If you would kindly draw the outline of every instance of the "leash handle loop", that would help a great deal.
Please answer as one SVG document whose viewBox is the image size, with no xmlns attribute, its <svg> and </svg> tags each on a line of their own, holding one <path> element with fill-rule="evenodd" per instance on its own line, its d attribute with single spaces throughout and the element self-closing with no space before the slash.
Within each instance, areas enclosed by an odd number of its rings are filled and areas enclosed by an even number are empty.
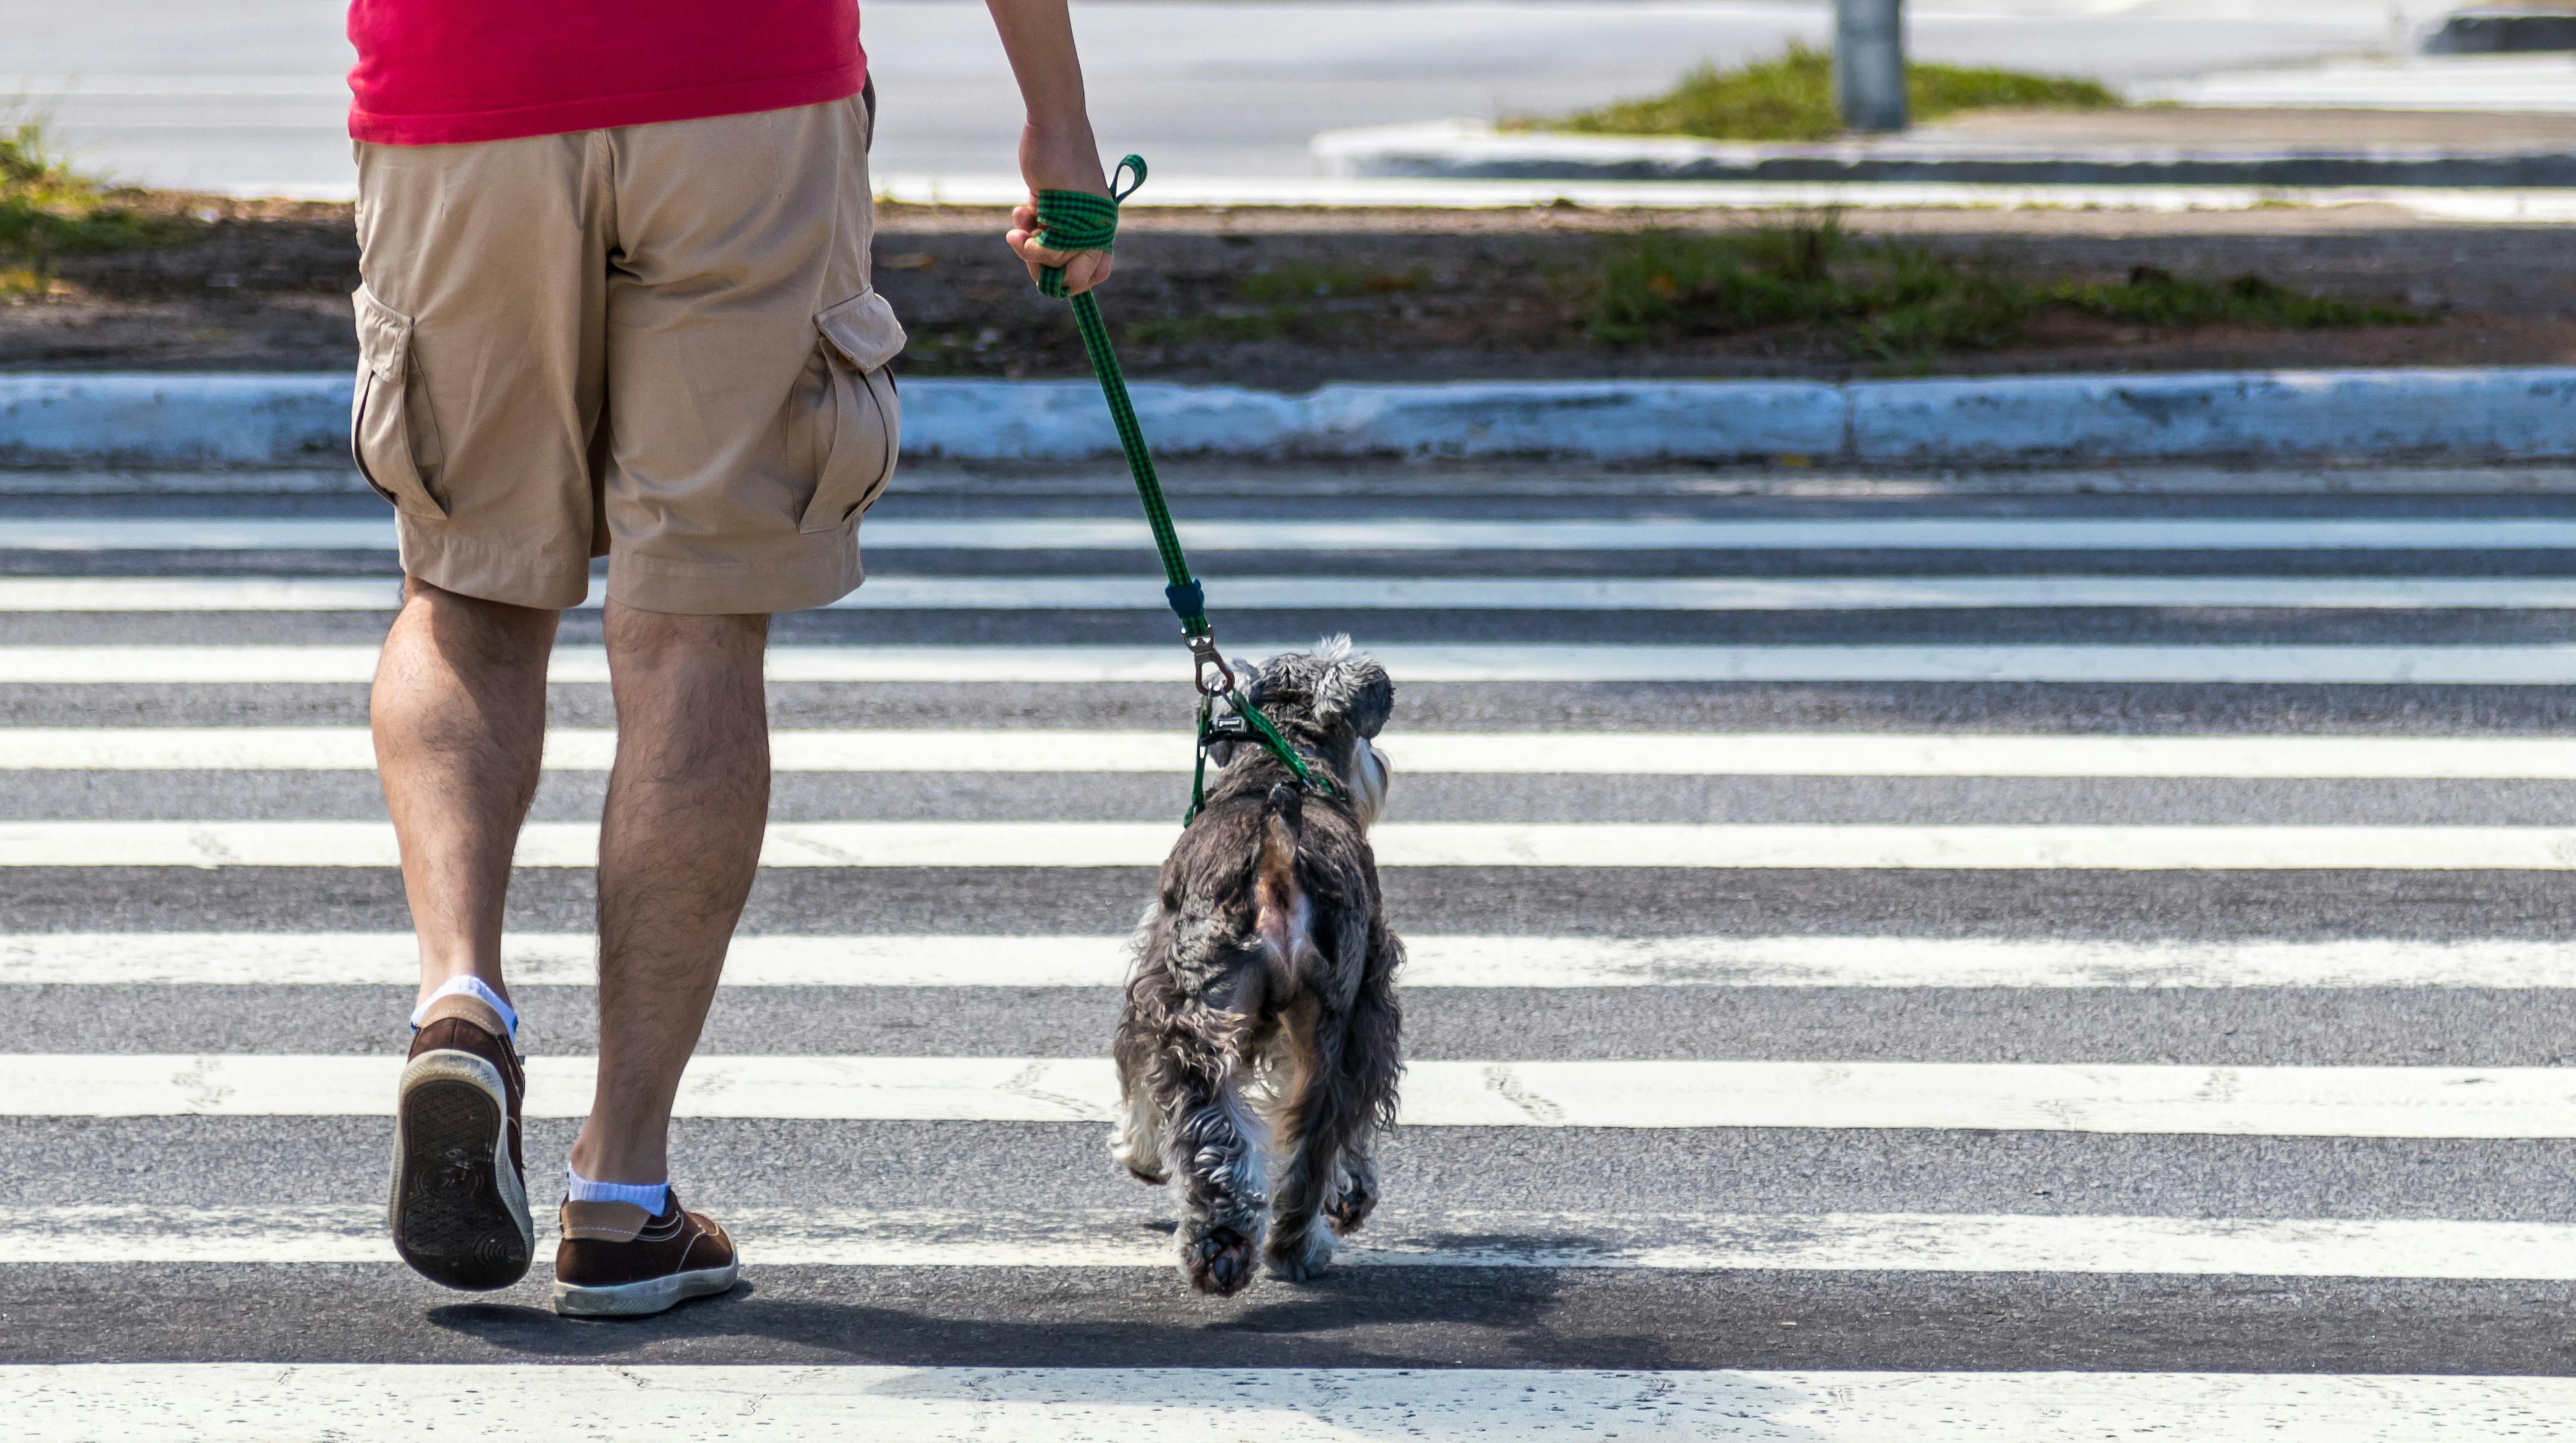
<svg viewBox="0 0 2576 1443">
<path fill-rule="evenodd" d="M 1131 154 L 1123 158 L 1112 176 L 1112 193 L 1106 197 L 1081 191 L 1047 189 L 1036 192 L 1037 233 L 1033 239 L 1045 248 L 1068 253 L 1087 251 L 1113 253 L 1120 204 L 1143 185 L 1147 170 L 1141 156 Z M 1065 299 L 1061 267 L 1044 267 L 1036 283 L 1041 293 L 1053 299 Z M 1135 178 L 1121 190 L 1115 181 L 1132 170 Z"/>
<path fill-rule="evenodd" d="M 1131 153 L 1124 156 L 1112 174 L 1111 201 L 1122 202 L 1141 188 L 1147 177 L 1146 163 L 1141 155 Z M 1118 179 L 1132 170 L 1134 178 L 1121 189 L 1117 183 Z"/>
</svg>

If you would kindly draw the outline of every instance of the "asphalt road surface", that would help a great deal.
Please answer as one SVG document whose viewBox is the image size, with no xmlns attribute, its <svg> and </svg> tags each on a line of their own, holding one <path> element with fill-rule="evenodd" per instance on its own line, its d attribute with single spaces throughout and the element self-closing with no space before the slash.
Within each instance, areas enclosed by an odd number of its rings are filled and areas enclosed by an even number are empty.
<svg viewBox="0 0 2576 1443">
<path fill-rule="evenodd" d="M 1161 176 L 1202 182 L 1311 175 L 1310 137 L 1332 127 L 1560 111 L 1662 90 L 1692 65 L 1767 57 L 1793 40 L 1822 43 L 1831 27 L 1824 0 L 1479 0 L 1475 3 L 1219 0 L 1085 1 L 1076 8 L 1093 112 L 1105 152 L 1144 151 Z M 53 119 L 60 138 L 91 163 L 152 184 L 266 193 L 345 194 L 355 186 L 346 136 L 344 0 L 0 0 L 0 92 Z M 2417 0 L 2033 0 L 1917 0 L 1909 6 L 1911 44 L 1922 57 L 2150 82 L 2376 50 L 2415 12 L 2447 8 Z M 967 0 L 868 0 L 862 29 L 883 102 L 873 162 L 882 175 L 972 177 L 1014 174 L 1020 105 L 983 6 Z"/>
<path fill-rule="evenodd" d="M 1397 678 L 1392 807 L 1376 838 L 1408 962 L 1406 1122 L 1385 1150 L 1386 1206 L 1323 1281 L 1196 1298 L 1170 1262 L 1173 1203 L 1110 1165 L 1104 1052 L 1129 925 L 1185 795 L 1187 688 L 1123 477 L 914 474 L 867 522 L 873 584 L 850 606 L 780 619 L 771 688 L 781 770 L 768 856 L 677 1125 L 674 1180 L 742 1239 L 744 1286 L 641 1323 L 558 1321 L 536 1276 L 495 1296 L 441 1293 L 391 1259 L 380 1204 L 410 943 L 365 738 L 365 677 L 394 583 L 385 515 L 338 477 L 180 479 L 161 495 L 82 494 L 95 480 L 14 475 L 0 496 L 0 1431 L 14 1438 L 1785 1439 L 2476 1439 L 2576 1433 L 2576 893 L 2574 494 L 2236 476 L 2127 491 L 1844 477 L 1183 468 L 1175 487 L 1225 639 L 1249 653 L 1348 628 Z M 510 946 L 533 1059 L 529 1153 L 542 1199 L 587 1099 L 589 844 L 612 727 L 592 610 L 567 619 L 546 778 L 514 888 Z"/>
</svg>

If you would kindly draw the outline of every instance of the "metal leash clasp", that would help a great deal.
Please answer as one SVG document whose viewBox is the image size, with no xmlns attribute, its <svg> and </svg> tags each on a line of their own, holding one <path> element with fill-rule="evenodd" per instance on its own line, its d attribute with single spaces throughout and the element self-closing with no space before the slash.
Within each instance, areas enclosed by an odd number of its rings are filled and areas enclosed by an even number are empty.
<svg viewBox="0 0 2576 1443">
<path fill-rule="evenodd" d="M 1191 634 L 1186 638 L 1194 663 L 1196 689 L 1202 696 L 1213 699 L 1226 696 L 1235 690 L 1236 678 L 1219 651 L 1212 634 Z"/>
</svg>

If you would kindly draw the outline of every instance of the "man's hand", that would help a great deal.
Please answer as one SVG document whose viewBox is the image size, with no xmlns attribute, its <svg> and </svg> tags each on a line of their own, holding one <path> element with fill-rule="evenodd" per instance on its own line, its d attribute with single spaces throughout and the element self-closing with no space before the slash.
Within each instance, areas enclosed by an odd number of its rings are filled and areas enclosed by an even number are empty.
<svg viewBox="0 0 2576 1443">
<path fill-rule="evenodd" d="M 1060 252 L 1036 243 L 1036 194 L 1043 189 L 1080 191 L 1105 197 L 1111 193 L 1099 161 L 1096 145 L 1087 122 L 1058 132 L 1046 130 L 1033 121 L 1023 129 L 1020 150 L 1021 168 L 1030 191 L 1029 199 L 1015 208 L 1005 242 L 1024 262 L 1034 283 L 1044 267 L 1062 267 L 1065 293 L 1080 294 L 1108 280 L 1113 267 L 1113 255 L 1099 251 Z"/>
<path fill-rule="evenodd" d="M 1110 193 L 1088 119 L 1081 72 L 1066 0 L 986 0 L 1024 99 L 1027 118 L 1020 145 L 1021 169 L 1031 192 L 1027 203 L 1015 208 L 1006 243 L 1026 263 L 1033 283 L 1045 267 L 1061 266 L 1067 294 L 1084 292 L 1106 280 L 1111 272 L 1111 255 L 1095 251 L 1062 253 L 1034 244 L 1036 193 L 1046 189 L 1083 191 L 1106 197 Z"/>
</svg>

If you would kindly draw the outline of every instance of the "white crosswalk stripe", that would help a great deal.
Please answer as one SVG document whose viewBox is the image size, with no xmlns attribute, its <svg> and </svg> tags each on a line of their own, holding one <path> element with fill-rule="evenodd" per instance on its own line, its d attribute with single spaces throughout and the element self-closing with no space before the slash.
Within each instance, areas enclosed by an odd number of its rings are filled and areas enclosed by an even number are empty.
<svg viewBox="0 0 2576 1443">
<path fill-rule="evenodd" d="M 1401 773 L 1871 777 L 2576 780 L 2576 738 L 2180 736 L 2176 737 L 1789 733 L 1575 733 L 1410 733 L 1384 746 Z M 773 731 L 772 768 L 786 772 L 1056 772 L 1075 757 L 1086 772 L 1181 774 L 1190 770 L 1189 747 L 1166 731 L 853 729 Z M 362 728 L 277 727 L 0 728 L 0 770 L 374 770 L 374 738 Z M 606 729 L 554 728 L 547 735 L 544 764 L 553 771 L 603 771 L 614 761 L 615 733 Z"/>
<path fill-rule="evenodd" d="M 2576 1379 L 2459 1376 L 2205 1373 L 1464 1370 L 1429 1374 L 1414 1368 L 1011 1368 L 624 1364 L 613 1369 L 481 1363 L 411 1366 L 120 1363 L 56 1370 L 0 1367 L 0 1386 L 22 1401 L 31 1442 L 172 1436 L 165 1424 L 175 1410 L 200 1420 L 186 1435 L 214 1443 L 329 1436 L 364 1416 L 370 1437 L 401 1443 L 450 1438 L 462 1428 L 503 1443 L 545 1443 L 597 1428 L 600 1420 L 647 1416 L 659 1437 L 725 1438 L 753 1430 L 791 1434 L 858 1429 L 887 1443 L 939 1443 L 982 1436 L 1046 1443 L 1191 1443 L 1224 1426 L 1280 1443 L 1339 1443 L 1387 1435 L 1525 1443 L 1568 1437 L 1594 1420 L 1617 1419 L 1621 1438 L 1663 1443 L 1790 1437 L 1817 1443 L 1968 1443 L 1998 1437 L 2044 1440 L 2120 1437 L 2188 1419 L 2191 1436 L 2214 1443 L 2390 1443 L 2414 1439 L 2530 1436 L 2576 1409 Z"/>
<path fill-rule="evenodd" d="M 1956 1129 L 2379 1138 L 2576 1138 L 2576 1091 L 2557 1068 L 2270 1067 L 1832 1062 L 1419 1060 L 1406 1068 L 1401 1120 L 1415 1127 Z M 1102 1058 L 698 1056 L 682 1085 L 675 1115 L 696 1118 L 1014 1122 L 1108 1122 L 1118 1101 L 1115 1074 Z M 380 1056 L 71 1054 L 0 1053 L 0 1117 L 389 1116 L 402 1059 Z M 585 1116 L 595 1058 L 542 1055 L 529 1060 L 529 1117 Z"/>
<path fill-rule="evenodd" d="M 1451 1212 L 1434 1219 L 1379 1218 L 1336 1259 L 1353 1266 L 1557 1269 L 1876 1271 L 2576 1281 L 2576 1225 L 2455 1221 L 1934 1214 L 1534 1214 Z M 1169 1240 L 1123 1213 L 1015 1216 L 973 1211 L 765 1207 L 728 1210 L 728 1225 L 759 1241 L 759 1262 L 780 1266 L 1168 1268 Z M 78 1206 L 0 1209 L 0 1263 L 395 1263 L 378 1207 L 188 1208 Z"/>
<path fill-rule="evenodd" d="M 2560 686 L 2576 683 L 2576 644 L 2540 643 L 2509 645 L 1619 645 L 1374 645 L 1370 651 L 1413 682 L 2021 682 L 2191 684 Z M 1045 684 L 1186 683 L 1186 656 L 1168 647 L 848 647 L 784 645 L 770 649 L 767 674 L 771 682 Z M 0 684 L 356 684 L 373 681 L 377 648 L 345 645 L 104 645 L 82 646 L 0 645 Z M 569 645 L 554 652 L 548 678 L 558 684 L 608 681 L 606 655 L 596 648 Z M 1236 656 L 1255 657 L 1298 649 L 1314 639 L 1270 638 L 1227 646 Z"/>
<path fill-rule="evenodd" d="M 2484 826 L 2113 825 L 1559 824 L 1390 823 L 1371 833 L 1378 864 L 1390 868 L 1902 869 L 2147 871 L 2350 870 L 2576 871 L 2576 827 Z M 1150 868 L 1159 866 L 1179 832 L 1178 822 L 902 822 L 772 822 L 762 843 L 761 866 L 772 868 Z M 0 822 L 0 867 L 393 868 L 401 859 L 390 822 L 228 821 Z M 590 823 L 530 822 L 522 828 L 515 864 L 524 868 L 590 867 L 598 857 L 598 829 Z"/>
<path fill-rule="evenodd" d="M 1180 520 L 1180 538 L 1191 552 L 1818 550 L 2200 551 L 2463 551 L 2576 549 L 2576 521 L 2537 516 L 2368 520 L 2322 514 L 2296 517 L 2071 519 L 1995 517 L 1969 519 L 1647 520 L 1315 519 L 1287 517 L 1254 521 Z M 393 549 L 395 532 L 389 518 L 358 519 L 234 519 L 145 520 L 94 518 L 0 519 L 0 551 Z M 864 544 L 871 549 L 1047 551 L 1150 547 L 1150 535 L 1141 519 L 1048 518 L 974 520 L 869 519 Z"/>
<path fill-rule="evenodd" d="M 2066 607 L 2414 610 L 2576 610 L 2576 581 L 2558 578 L 2307 578 L 2030 575 L 2024 576 L 1686 579 L 1425 579 L 1313 576 L 1237 576 L 1222 581 L 1228 604 L 1238 610 L 1302 609 L 1361 612 L 1392 609 L 1571 611 L 1835 611 Z M 394 583 L 372 578 L 270 579 L 109 577 L 0 578 L 0 612 L 295 612 L 392 611 L 401 599 Z M 828 610 L 1162 611 L 1162 598 L 1129 577 L 893 576 L 876 577 Z M 583 607 L 601 606 L 604 590 L 595 584 Z"/>
<path fill-rule="evenodd" d="M 1564 497 L 1494 516 L 1325 502 L 1185 523 L 1219 613 L 1340 612 L 1397 677 L 1396 813 L 1372 834 L 1405 937 L 1409 1057 L 1379 1212 L 1319 1289 L 1265 1281 L 1238 1304 L 1193 1300 L 1173 1275 L 1175 1202 L 1120 1178 L 1102 1151 L 1118 1090 L 1098 1029 L 1127 973 L 1130 922 L 1178 824 L 1056 784 L 1069 767 L 1182 801 L 1187 657 L 1133 628 L 1161 608 L 1142 525 L 1117 512 L 871 518 L 865 543 L 896 558 L 844 610 L 772 648 L 776 767 L 807 799 L 770 826 L 750 919 L 727 960 L 723 1024 L 681 1083 L 675 1181 L 743 1241 L 752 1289 L 636 1329 L 557 1332 L 534 1282 L 457 1310 L 393 1259 L 375 1190 L 417 952 L 372 800 L 362 700 L 394 582 L 380 513 L 0 516 L 0 1317 L 0 1393 L 32 1439 L 436 1437 L 1371 1438 L 2442 1439 L 2553 1435 L 2576 1403 L 2546 1340 L 2576 1276 L 2576 1228 L 2551 1162 L 2576 1133 L 2576 1079 L 2553 1038 L 2576 987 L 2557 874 L 2576 869 L 2576 818 L 2550 814 L 2576 770 L 2576 651 L 2541 613 L 2576 609 L 2576 528 L 2547 497 L 2237 512 L 2216 501 L 1855 504 L 1802 515 Z M 524 830 L 503 958 L 534 1028 L 526 1141 L 540 1200 L 592 1095 L 591 1033 L 552 1047 L 598 977 L 588 892 L 597 826 L 554 809 Z M 617 745 L 598 693 L 558 692 L 546 766 L 595 788 Z M 1902 819 L 1847 823 L 1797 801 L 1870 778 Z M 569 621 L 552 681 L 605 682 L 596 618 Z M 1256 614 L 1226 626 L 1230 655 L 1299 646 Z M 1082 646 L 994 641 L 1095 611 Z M 1436 777 L 1454 819 L 1408 821 L 1401 790 Z M 2124 803 L 2088 815 L 2082 784 L 2117 780 Z M 1582 810 L 1517 810 L 1579 780 Z M 836 812 L 866 787 L 916 801 Z"/>
<path fill-rule="evenodd" d="M 1414 934 L 1406 938 L 1405 980 L 1411 988 L 1791 987 L 1810 988 L 2576 988 L 2576 943 L 2361 940 L 2317 942 L 2137 942 L 1887 936 L 1606 938 L 1602 937 Z M 0 934 L 0 985 L 413 986 L 418 974 L 417 945 L 409 933 L 72 933 Z M 1076 934 L 846 934 L 738 936 L 726 957 L 725 987 L 1116 987 L 1126 976 L 1130 949 L 1121 937 Z M 513 987 L 590 985 L 596 981 L 596 940 L 586 934 L 505 934 L 502 945 Z"/>
</svg>

